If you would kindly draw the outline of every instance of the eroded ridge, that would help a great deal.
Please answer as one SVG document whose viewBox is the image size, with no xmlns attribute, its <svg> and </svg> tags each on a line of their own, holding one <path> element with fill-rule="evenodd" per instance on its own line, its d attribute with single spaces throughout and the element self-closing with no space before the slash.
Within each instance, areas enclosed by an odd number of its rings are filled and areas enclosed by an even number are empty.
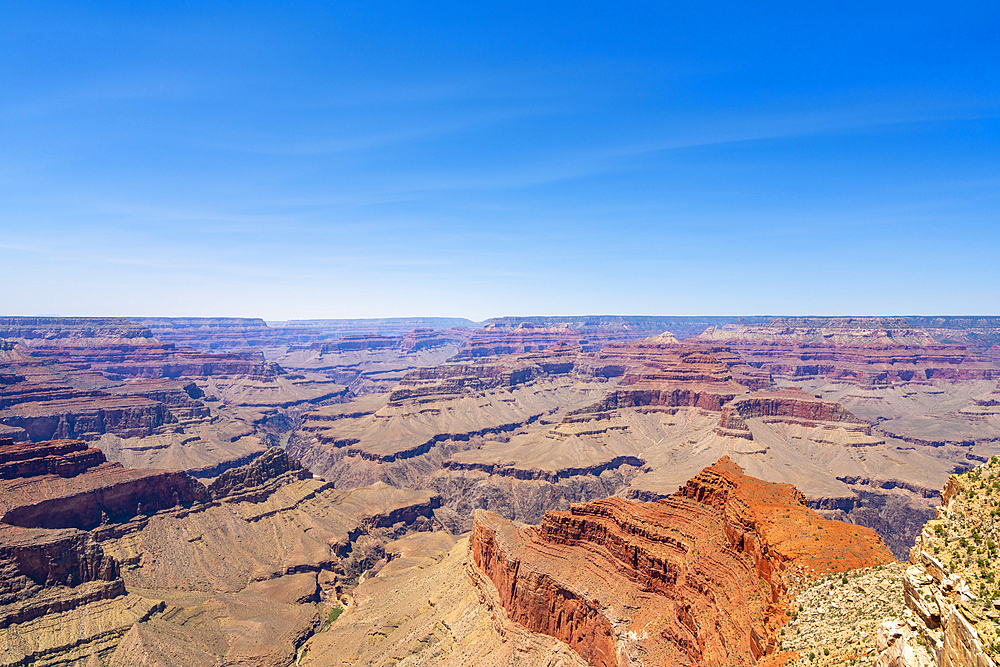
<svg viewBox="0 0 1000 667">
<path fill-rule="evenodd" d="M 910 553 L 910 565 L 902 578 L 906 607 L 903 617 L 883 623 L 879 648 L 882 652 L 876 664 L 888 666 L 911 656 L 919 656 L 904 664 L 921 666 L 932 661 L 942 667 L 993 667 L 1000 663 L 1000 592 L 997 585 L 1000 532 L 1000 457 L 994 457 L 986 463 L 964 474 L 951 476 L 942 492 L 942 504 L 937 510 L 937 517 L 925 525 Z"/>
<path fill-rule="evenodd" d="M 472 539 L 473 558 L 478 567 L 493 581 L 509 617 L 530 629 L 565 641 L 591 664 L 603 667 L 712 664 L 750 665 L 775 648 L 777 628 L 784 622 L 789 581 L 793 578 L 874 565 L 894 560 L 873 530 L 825 520 L 807 508 L 804 496 L 790 485 L 768 483 L 746 476 L 738 466 L 725 457 L 689 481 L 677 494 L 653 503 L 635 504 L 616 497 L 572 506 L 569 511 L 548 512 L 539 527 L 519 527 L 489 512 L 477 512 Z"/>
</svg>

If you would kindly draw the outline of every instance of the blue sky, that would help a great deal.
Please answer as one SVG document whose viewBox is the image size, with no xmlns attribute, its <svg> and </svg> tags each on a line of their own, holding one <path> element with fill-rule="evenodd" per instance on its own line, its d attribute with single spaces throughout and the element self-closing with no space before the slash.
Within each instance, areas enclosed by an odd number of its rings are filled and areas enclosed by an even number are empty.
<svg viewBox="0 0 1000 667">
<path fill-rule="evenodd" d="M 542 314 L 998 314 L 1000 306 L 1000 3 L 977 3 L 746 3 L 454 3 L 298 3 L 294 8 L 264 3 L 0 3 L 0 314 L 254 316 L 270 319 L 425 315 L 470 317 Z"/>
</svg>

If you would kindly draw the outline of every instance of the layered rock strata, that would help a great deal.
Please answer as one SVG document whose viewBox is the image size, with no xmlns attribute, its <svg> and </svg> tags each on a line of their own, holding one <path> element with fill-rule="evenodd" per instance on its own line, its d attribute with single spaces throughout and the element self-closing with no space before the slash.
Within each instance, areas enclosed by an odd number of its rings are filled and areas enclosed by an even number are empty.
<svg viewBox="0 0 1000 667">
<path fill-rule="evenodd" d="M 616 497 L 573 506 L 568 512 L 548 512 L 539 527 L 520 528 L 490 513 L 477 512 L 471 547 L 476 564 L 496 586 L 509 617 L 530 629 L 562 639 L 594 666 L 637 665 L 752 664 L 775 647 L 775 632 L 784 619 L 790 577 L 863 567 L 893 560 L 891 554 L 872 531 L 821 519 L 807 508 L 804 497 L 791 486 L 771 484 L 745 476 L 729 459 L 723 459 L 687 483 L 676 495 L 652 504 L 633 504 Z"/>
<path fill-rule="evenodd" d="M 903 580 L 907 609 L 903 618 L 894 622 L 897 627 L 909 630 L 909 637 L 901 631 L 885 648 L 886 657 L 876 664 L 889 666 L 892 655 L 909 653 L 907 638 L 928 647 L 937 665 L 944 667 L 970 666 L 991 667 L 1000 663 L 1000 570 L 998 548 L 1000 541 L 1000 456 L 964 474 L 951 476 L 942 493 L 942 503 L 935 518 L 925 525 L 910 553 L 910 563 Z"/>
<path fill-rule="evenodd" d="M 14 318 L 0 325 L 12 350 L 0 360 L 0 437 L 39 442 L 54 439 L 77 439 L 100 442 L 108 457 L 130 467 L 177 468 L 210 478 L 231 467 L 245 464 L 265 449 L 280 442 L 292 425 L 299 407 L 343 400 L 349 389 L 330 378 L 314 373 L 289 373 L 265 360 L 261 350 L 216 353 L 182 349 L 154 338 L 148 328 L 122 320 L 78 320 L 70 318 Z"/>
<path fill-rule="evenodd" d="M 99 450 L 89 448 L 82 442 L 65 440 L 36 444 L 17 444 L 9 441 L 0 441 L 0 521 L 6 524 L 28 528 L 92 528 L 108 522 L 126 520 L 139 514 L 148 513 L 182 504 L 205 501 L 208 497 L 203 486 L 183 473 L 158 470 L 129 470 L 116 463 L 108 463 Z"/>
<path fill-rule="evenodd" d="M 313 477 L 279 448 L 271 449 L 249 466 L 226 472 L 207 488 L 183 473 L 129 470 L 104 462 L 100 452 L 75 441 L 29 444 L 6 441 L 0 444 L 0 511 L 4 512 L 0 529 L 0 665 L 92 665 L 177 664 L 214 666 L 218 664 L 289 665 L 303 642 L 320 626 L 315 602 L 339 597 L 343 582 L 357 576 L 345 563 L 368 563 L 354 552 L 358 542 L 392 539 L 416 528 L 429 529 L 438 500 L 431 493 L 393 489 L 381 484 L 344 493 Z"/>
<path fill-rule="evenodd" d="M 130 626 L 163 609 L 159 602 L 142 599 L 127 592 L 118 560 L 106 552 L 95 535 L 79 528 L 96 527 L 158 510 L 209 499 L 204 487 L 181 473 L 158 471 L 131 471 L 106 462 L 101 452 L 78 441 L 58 441 L 31 444 L 0 440 L 0 580 L 0 665 L 82 664 L 89 658 L 109 654 Z"/>
<path fill-rule="evenodd" d="M 868 385 L 886 385 L 934 380 L 962 381 L 997 378 L 1000 370 L 992 361 L 969 350 L 963 345 L 941 345 L 925 331 L 909 327 L 902 318 L 803 318 L 775 320 L 765 326 L 726 325 L 720 328 L 711 327 L 696 338 L 702 341 L 725 344 L 744 358 L 750 365 L 768 370 L 772 375 L 795 380 L 816 377 Z"/>
<path fill-rule="evenodd" d="M 746 420 L 760 418 L 765 424 L 778 422 L 814 428 L 824 423 L 836 423 L 836 428 L 849 430 L 863 436 L 872 436 L 870 424 L 860 419 L 838 403 L 820 399 L 796 389 L 786 389 L 781 391 L 758 392 L 737 398 L 723 406 L 717 432 L 723 435 L 732 435 L 752 440 L 753 436 Z M 857 446 L 884 444 L 884 440 L 869 438 L 857 438 Z"/>
</svg>

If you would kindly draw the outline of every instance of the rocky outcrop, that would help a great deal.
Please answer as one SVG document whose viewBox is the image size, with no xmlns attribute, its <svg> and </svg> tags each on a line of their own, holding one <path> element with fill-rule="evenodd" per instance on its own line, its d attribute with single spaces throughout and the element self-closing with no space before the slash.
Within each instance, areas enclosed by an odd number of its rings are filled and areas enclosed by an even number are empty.
<svg viewBox="0 0 1000 667">
<path fill-rule="evenodd" d="M 0 523 L 0 630 L 17 623 L 23 623 L 50 613 L 59 612 L 100 599 L 108 599 L 125 594 L 125 586 L 119 575 L 118 562 L 106 555 L 96 541 L 87 532 L 74 529 L 52 530 L 24 529 Z"/>
<path fill-rule="evenodd" d="M 0 440 L 0 592 L 0 664 L 72 664 L 109 654 L 130 625 L 163 608 L 162 602 L 143 600 L 128 594 L 120 572 L 120 562 L 105 551 L 93 534 L 81 529 L 118 522 L 165 507 L 209 499 L 204 487 L 182 473 L 128 470 L 106 462 L 102 453 L 78 441 L 65 440 L 42 443 L 16 443 Z"/>
<path fill-rule="evenodd" d="M 830 422 L 843 422 L 853 424 L 867 424 L 838 403 L 820 399 L 797 390 L 786 390 L 778 392 L 762 392 L 738 398 L 726 407 L 744 419 L 760 417 L 772 417 L 809 422 L 825 421 Z"/>
<path fill-rule="evenodd" d="M 56 475 L 62 477 L 73 477 L 106 461 L 103 455 L 99 450 L 88 448 L 83 442 L 72 440 L 55 441 L 42 443 L 15 443 L 11 440 L 0 439 L 0 479 L 9 480 L 21 477 L 33 477 L 47 475 Z"/>
<path fill-rule="evenodd" d="M 408 401 L 433 402 L 498 388 L 511 388 L 535 379 L 545 372 L 541 366 L 512 359 L 505 359 L 494 363 L 462 363 L 415 370 L 407 373 L 389 396 L 389 405 L 399 405 Z"/>
<path fill-rule="evenodd" d="M 748 478 L 734 463 L 725 458 L 690 481 L 675 495 L 655 503 L 633 504 L 616 497 L 573 506 L 567 512 L 548 512 L 538 528 L 519 528 L 489 513 L 477 512 L 471 547 L 476 565 L 493 581 L 511 618 L 531 629 L 564 640 L 591 664 L 605 666 L 649 664 L 752 664 L 775 646 L 776 630 L 783 620 L 789 576 L 796 574 L 812 575 L 892 561 L 891 554 L 871 530 L 823 520 L 806 508 L 804 497 L 792 487 Z"/>
<path fill-rule="evenodd" d="M 0 467 L 3 471 L 0 487 L 0 521 L 6 524 L 28 528 L 91 528 L 107 522 L 125 520 L 138 514 L 149 513 L 172 506 L 207 500 L 209 496 L 202 485 L 183 473 L 151 470 L 128 470 L 115 463 L 107 463 L 102 453 L 78 441 L 63 440 L 29 445 L 0 440 Z"/>
<path fill-rule="evenodd" d="M 942 503 L 935 518 L 925 525 L 910 553 L 910 564 L 905 573 L 903 584 L 907 608 L 904 617 L 894 622 L 920 634 L 919 642 L 928 646 L 938 667 L 993 667 L 1000 662 L 1000 598 L 997 593 L 997 581 L 1000 576 L 997 547 L 1000 540 L 1000 456 L 965 474 L 951 476 L 942 492 Z M 908 637 L 902 634 L 884 650 L 888 661 L 892 655 L 907 652 Z"/>
<path fill-rule="evenodd" d="M 750 390 L 771 385 L 770 377 L 747 366 L 726 347 L 679 343 L 674 339 L 655 337 L 628 343 L 611 344 L 586 362 L 586 371 L 596 377 L 621 377 L 618 386 L 610 391 L 604 400 L 588 409 L 593 412 L 648 406 L 665 407 L 694 407 L 711 411 L 721 411 L 723 405 Z"/>
<path fill-rule="evenodd" d="M 287 475 L 296 479 L 307 479 L 312 477 L 312 473 L 301 466 L 300 462 L 292 458 L 281 448 L 271 448 L 261 455 L 248 465 L 225 471 L 209 485 L 208 490 L 212 498 L 216 499 L 245 494 L 250 491 L 267 488 L 269 482 Z"/>
</svg>

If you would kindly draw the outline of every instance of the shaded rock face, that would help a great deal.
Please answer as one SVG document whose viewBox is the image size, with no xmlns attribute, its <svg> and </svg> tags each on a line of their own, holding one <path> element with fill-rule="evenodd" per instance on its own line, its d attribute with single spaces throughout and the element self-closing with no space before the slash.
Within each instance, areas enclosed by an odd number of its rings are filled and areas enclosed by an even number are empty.
<svg viewBox="0 0 1000 667">
<path fill-rule="evenodd" d="M 47 475 L 57 475 L 61 477 L 73 477 L 106 461 L 101 451 L 87 447 L 84 443 L 74 440 L 66 440 L 41 443 L 17 443 L 9 439 L 0 439 L 0 479 L 9 479 Z"/>
<path fill-rule="evenodd" d="M 871 436 L 871 427 L 838 403 L 819 399 L 796 389 L 787 389 L 780 391 L 761 392 L 737 398 L 722 407 L 719 423 L 716 433 L 753 440 L 753 436 L 746 419 L 763 418 L 766 423 L 782 422 L 811 428 L 818 426 L 820 422 L 836 423 L 840 425 L 850 425 L 855 431 Z"/>
<path fill-rule="evenodd" d="M 79 441 L 63 440 L 41 443 L 18 443 L 0 439 L 0 631 L 4 636 L 3 664 L 29 664 L 41 657 L 53 664 L 80 662 L 90 654 L 107 653 L 131 623 L 142 620 L 163 605 L 138 601 L 127 593 L 118 560 L 106 552 L 92 533 L 80 530 L 182 503 L 209 499 L 204 487 L 182 473 L 128 470 L 106 462 L 102 453 Z M 95 625 L 87 620 L 91 618 L 101 618 Z"/>
<path fill-rule="evenodd" d="M 871 530 L 824 520 L 806 508 L 804 496 L 789 485 L 771 484 L 750 478 L 728 459 L 723 459 L 687 483 L 676 495 L 654 503 L 634 504 L 616 497 L 574 506 L 567 512 L 548 512 L 538 528 L 518 528 L 490 513 L 477 512 L 471 546 L 475 563 L 496 585 L 501 601 L 511 618 L 530 629 L 564 640 L 593 666 L 719 664 L 750 665 L 775 647 L 776 630 L 783 620 L 790 578 L 891 562 L 891 553 Z"/>
<path fill-rule="evenodd" d="M 208 490 L 212 497 L 218 499 L 265 487 L 268 481 L 284 476 L 300 479 L 308 479 L 312 477 L 312 473 L 302 467 L 298 460 L 291 458 L 282 448 L 272 448 L 257 458 L 249 465 L 225 471 L 209 485 Z"/>
<path fill-rule="evenodd" d="M 811 422 L 820 421 L 843 422 L 858 424 L 866 424 L 838 403 L 817 399 L 800 391 L 786 390 L 782 392 L 771 392 L 742 397 L 734 401 L 727 407 L 744 419 L 759 417 L 780 417 Z"/>
<path fill-rule="evenodd" d="M 120 579 L 118 562 L 105 554 L 97 542 L 87 532 L 71 529 L 56 531 L 34 530 L 0 525 L 0 629 L 97 600 L 113 598 L 125 594 L 124 582 Z M 50 589 L 58 589 L 63 594 L 45 595 Z M 68 590 L 79 586 L 85 587 L 77 591 Z"/>
</svg>

